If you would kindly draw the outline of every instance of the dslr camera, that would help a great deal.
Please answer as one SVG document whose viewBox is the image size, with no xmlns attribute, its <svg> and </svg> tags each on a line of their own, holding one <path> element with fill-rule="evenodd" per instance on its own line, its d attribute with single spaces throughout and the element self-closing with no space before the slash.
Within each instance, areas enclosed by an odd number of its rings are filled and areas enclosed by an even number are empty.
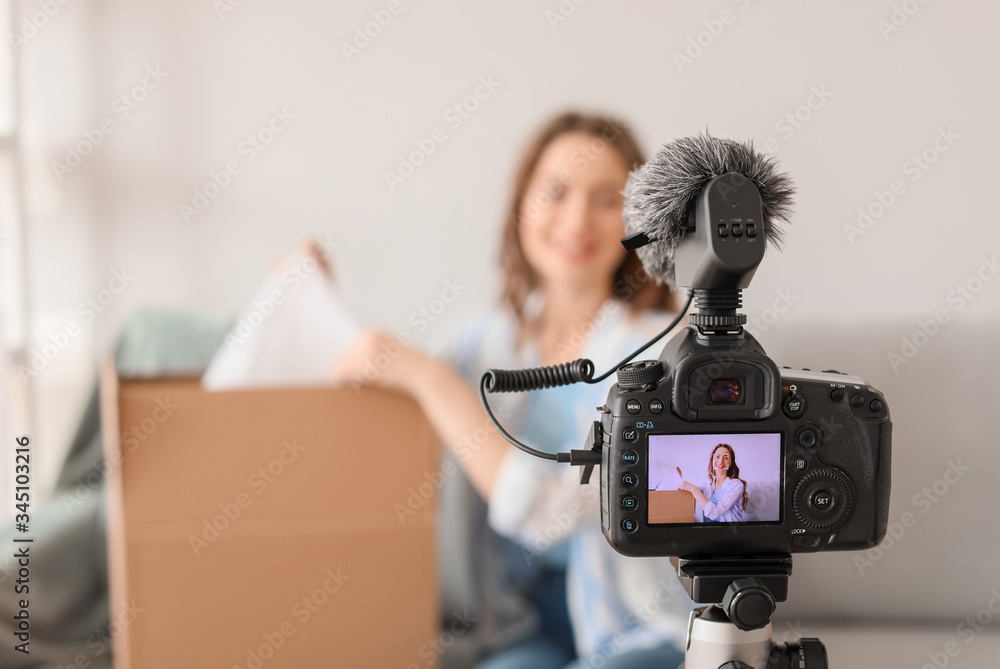
<svg viewBox="0 0 1000 669">
<path fill-rule="evenodd" d="M 677 286 L 691 286 L 698 311 L 690 316 L 691 326 L 666 343 L 658 359 L 622 364 L 591 434 L 589 448 L 601 443 L 602 532 L 617 551 L 630 556 L 756 556 L 827 550 L 856 550 L 876 546 L 886 533 L 890 486 L 891 424 L 885 396 L 861 378 L 833 370 L 779 369 L 755 338 L 743 329 L 740 290 L 748 285 L 765 252 L 765 230 L 760 193 L 750 180 L 733 173 L 713 178 L 699 194 L 690 215 L 691 227 L 677 245 L 673 261 Z"/>
</svg>

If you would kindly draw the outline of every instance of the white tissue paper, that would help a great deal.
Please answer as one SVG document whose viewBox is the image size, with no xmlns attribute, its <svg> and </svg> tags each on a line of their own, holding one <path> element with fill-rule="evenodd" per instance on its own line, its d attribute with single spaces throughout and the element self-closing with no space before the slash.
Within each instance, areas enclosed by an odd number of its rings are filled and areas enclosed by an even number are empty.
<svg viewBox="0 0 1000 669">
<path fill-rule="evenodd" d="M 204 390 L 217 391 L 254 388 L 335 385 L 329 378 L 329 370 L 335 362 L 354 341 L 361 329 L 347 310 L 331 278 L 319 271 L 303 278 L 299 275 L 270 276 L 260 285 L 251 301 L 230 330 L 223 345 L 216 354 L 202 377 L 201 383 Z"/>
</svg>

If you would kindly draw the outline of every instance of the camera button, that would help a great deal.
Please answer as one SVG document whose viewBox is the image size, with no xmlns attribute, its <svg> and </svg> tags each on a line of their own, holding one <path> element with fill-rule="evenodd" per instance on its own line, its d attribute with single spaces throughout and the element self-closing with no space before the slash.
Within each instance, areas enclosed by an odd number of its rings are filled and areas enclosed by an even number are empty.
<svg viewBox="0 0 1000 669">
<path fill-rule="evenodd" d="M 870 405 L 870 409 L 872 412 L 879 413 L 884 409 L 884 404 L 881 400 L 876 398 L 871 401 Z"/>
<path fill-rule="evenodd" d="M 737 238 L 742 236 L 742 225 L 739 223 L 732 223 L 732 233 L 733 237 L 737 237 Z"/>
<path fill-rule="evenodd" d="M 627 488 L 631 488 L 636 486 L 638 481 L 637 475 L 633 473 L 627 473 L 622 476 L 622 483 L 623 487 Z"/>
<path fill-rule="evenodd" d="M 638 463 L 638 454 L 633 450 L 628 450 L 621 454 L 623 465 L 631 466 Z"/>
<path fill-rule="evenodd" d="M 638 529 L 638 525 L 637 521 L 631 518 L 626 518 L 621 522 L 621 526 L 624 531 L 630 534 L 635 532 Z"/>
<path fill-rule="evenodd" d="M 792 546 L 794 547 L 813 548 L 819 545 L 821 537 L 813 535 L 799 535 L 792 538 Z"/>
<path fill-rule="evenodd" d="M 664 405 L 663 400 L 655 399 L 650 401 L 649 405 L 649 409 L 651 413 L 658 415 L 662 413 L 664 409 Z"/>
<path fill-rule="evenodd" d="M 634 428 L 628 428 L 623 431 L 622 436 L 624 440 L 631 443 L 636 441 L 638 437 L 638 431 Z"/>
<path fill-rule="evenodd" d="M 865 400 L 864 396 L 860 393 L 854 393 L 851 398 L 851 404 L 856 408 L 860 408 L 865 404 Z"/>
<path fill-rule="evenodd" d="M 745 227 L 746 236 L 751 238 L 756 236 L 756 225 L 753 223 L 747 223 Z"/>
<path fill-rule="evenodd" d="M 630 510 L 635 510 L 638 505 L 638 501 L 636 497 L 630 495 L 622 498 L 621 503 L 623 509 Z"/>
<path fill-rule="evenodd" d="M 817 513 L 822 514 L 830 513 L 835 507 L 835 499 L 832 493 L 826 489 L 819 489 L 812 493 L 807 502 L 810 508 Z"/>
<path fill-rule="evenodd" d="M 626 404 L 626 410 L 631 414 L 637 414 L 641 411 L 642 407 L 641 402 L 636 399 L 630 399 Z"/>
<path fill-rule="evenodd" d="M 792 463 L 793 467 L 796 471 L 802 471 L 806 469 L 807 465 L 807 461 L 803 458 L 795 458 Z"/>
<path fill-rule="evenodd" d="M 830 393 L 831 400 L 835 402 L 839 402 L 843 400 L 845 394 L 842 388 L 834 388 Z"/>
<path fill-rule="evenodd" d="M 805 412 L 805 401 L 801 396 L 792 394 L 788 396 L 788 397 L 783 404 L 783 409 L 786 415 L 792 418 L 798 418 Z"/>
<path fill-rule="evenodd" d="M 724 223 L 720 223 L 718 226 L 718 235 L 720 238 L 724 238 L 728 236 L 728 225 Z"/>
<path fill-rule="evenodd" d="M 816 430 L 811 427 L 806 427 L 797 433 L 797 441 L 798 445 L 804 448 L 811 449 L 817 445 L 819 440 L 819 436 Z"/>
</svg>

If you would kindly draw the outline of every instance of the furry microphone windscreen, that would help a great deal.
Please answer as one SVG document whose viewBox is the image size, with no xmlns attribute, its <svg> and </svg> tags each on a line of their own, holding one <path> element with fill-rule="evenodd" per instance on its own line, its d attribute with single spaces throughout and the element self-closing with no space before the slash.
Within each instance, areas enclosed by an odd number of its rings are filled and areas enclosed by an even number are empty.
<svg viewBox="0 0 1000 669">
<path fill-rule="evenodd" d="M 675 286 L 673 259 L 676 247 L 687 231 L 688 212 L 699 193 L 712 178 L 731 172 L 745 176 L 756 186 L 762 200 L 763 228 L 766 240 L 778 249 L 783 236 L 777 220 L 789 221 L 795 190 L 791 177 L 779 171 L 776 159 L 756 151 L 750 142 L 743 143 L 712 137 L 707 133 L 678 139 L 663 146 L 645 165 L 632 171 L 627 181 L 623 214 L 627 234 L 642 232 L 654 241 L 636 250 L 646 271 L 657 283 Z"/>
</svg>

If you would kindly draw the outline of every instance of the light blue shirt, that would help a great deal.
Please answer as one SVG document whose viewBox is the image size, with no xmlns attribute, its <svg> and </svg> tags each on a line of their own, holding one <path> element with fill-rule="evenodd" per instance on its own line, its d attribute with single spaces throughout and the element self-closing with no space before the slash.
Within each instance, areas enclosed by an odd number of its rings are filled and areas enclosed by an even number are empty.
<svg viewBox="0 0 1000 669">
<path fill-rule="evenodd" d="M 701 488 L 702 493 L 708 498 L 709 502 L 702 511 L 704 522 L 746 522 L 746 513 L 742 506 L 742 497 L 744 490 L 743 482 L 735 478 L 727 478 L 720 489 L 716 490 L 712 481 L 708 480 Z"/>
<path fill-rule="evenodd" d="M 613 654 L 637 647 L 651 647 L 669 641 L 683 648 L 689 611 L 693 607 L 667 558 L 626 558 L 612 549 L 601 532 L 599 478 L 597 471 L 587 486 L 580 485 L 580 468 L 535 458 L 512 447 L 502 460 L 489 506 L 489 523 L 497 532 L 520 543 L 529 555 L 543 556 L 565 541 L 568 601 L 578 654 L 583 658 L 597 652 Z M 578 384 L 532 392 L 489 395 L 490 406 L 507 430 L 531 447 L 550 452 L 582 448 L 587 434 L 614 381 L 614 376 L 599 384 Z M 446 344 L 445 354 L 476 390 L 486 368 L 517 369 L 538 365 L 538 354 L 531 346 L 516 352 L 513 347 L 516 322 L 512 314 L 496 309 L 474 320 Z M 609 299 L 595 315 L 591 333 L 578 333 L 582 347 L 578 356 L 591 359 L 600 375 L 664 328 L 674 316 L 664 312 L 649 312 L 639 317 L 628 317 L 625 303 Z M 656 358 L 663 345 L 662 340 L 640 357 Z M 536 299 L 528 310 L 541 308 Z"/>
</svg>

